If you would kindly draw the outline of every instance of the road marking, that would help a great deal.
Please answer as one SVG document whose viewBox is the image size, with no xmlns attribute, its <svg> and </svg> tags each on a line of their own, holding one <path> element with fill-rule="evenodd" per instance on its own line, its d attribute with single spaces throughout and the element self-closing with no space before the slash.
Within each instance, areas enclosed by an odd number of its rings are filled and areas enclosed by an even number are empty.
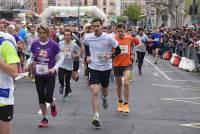
<svg viewBox="0 0 200 134">
<path fill-rule="evenodd" d="M 200 83 L 200 81 L 195 81 L 183 80 L 172 80 L 170 81 L 179 82 L 187 82 L 196 83 Z"/>
<path fill-rule="evenodd" d="M 153 73 L 154 76 L 159 77 L 159 74 L 157 73 Z"/>
<path fill-rule="evenodd" d="M 17 74 L 17 77 L 15 77 L 15 80 L 18 80 L 24 77 L 28 76 L 29 73 L 27 72 L 23 73 L 21 73 Z"/>
<path fill-rule="evenodd" d="M 169 73 L 174 73 L 178 71 L 171 71 L 167 70 L 169 71 L 164 71 L 162 72 Z"/>
<path fill-rule="evenodd" d="M 170 101 L 181 102 L 193 104 L 198 105 L 200 105 L 200 103 L 196 102 L 183 100 L 179 99 L 172 99 L 166 98 L 162 98 L 162 100 Z"/>
<path fill-rule="evenodd" d="M 192 90 L 197 91 L 195 90 L 200 90 L 200 88 L 198 87 L 184 87 L 172 85 L 167 85 L 155 84 L 151 84 L 154 86 L 164 87 L 169 88 L 173 88 L 185 90 Z"/>
<path fill-rule="evenodd" d="M 168 80 L 171 81 L 169 80 L 173 80 L 168 76 L 161 70 L 149 60 L 146 58 L 144 59 L 150 64 L 161 74 Z"/>
<path fill-rule="evenodd" d="M 200 99 L 200 97 L 192 97 L 190 98 L 164 98 L 162 99 L 169 100 L 181 100 L 179 99 L 191 100 Z"/>
<path fill-rule="evenodd" d="M 149 60 L 146 58 L 144 59 L 150 64 L 161 74 L 169 81 L 178 82 L 187 82 L 196 83 L 200 83 L 200 81 L 196 81 L 182 80 L 174 80 L 172 79 L 167 75 L 164 73 L 167 72 L 165 73 L 170 72 L 177 72 L 175 71 L 162 71 L 159 67 L 154 64 Z"/>
<path fill-rule="evenodd" d="M 181 124 L 181 126 L 186 127 L 196 128 L 200 128 L 200 123 L 191 123 L 189 124 Z"/>
</svg>

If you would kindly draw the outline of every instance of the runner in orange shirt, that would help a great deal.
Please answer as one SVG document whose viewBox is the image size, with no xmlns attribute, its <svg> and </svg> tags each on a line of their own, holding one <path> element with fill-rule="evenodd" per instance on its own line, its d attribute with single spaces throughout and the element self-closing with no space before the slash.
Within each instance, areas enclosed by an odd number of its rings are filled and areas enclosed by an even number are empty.
<svg viewBox="0 0 200 134">
<path fill-rule="evenodd" d="M 138 45 L 139 44 L 139 40 L 128 35 L 125 35 L 125 26 L 122 24 L 118 24 L 116 28 L 117 33 L 115 37 L 115 38 L 118 42 L 121 49 L 121 54 L 117 56 L 113 59 L 114 73 L 116 80 L 117 94 L 119 102 L 118 103 L 118 111 L 121 112 L 129 113 L 130 111 L 128 104 L 129 96 L 129 78 L 132 68 L 133 58 L 134 54 L 133 53 L 133 49 L 134 45 Z M 125 100 L 123 104 L 122 93 L 122 85 L 124 85 L 124 92 L 123 90 L 124 96 L 124 98 Z M 124 84 L 122 80 L 122 79 L 124 76 Z"/>
</svg>

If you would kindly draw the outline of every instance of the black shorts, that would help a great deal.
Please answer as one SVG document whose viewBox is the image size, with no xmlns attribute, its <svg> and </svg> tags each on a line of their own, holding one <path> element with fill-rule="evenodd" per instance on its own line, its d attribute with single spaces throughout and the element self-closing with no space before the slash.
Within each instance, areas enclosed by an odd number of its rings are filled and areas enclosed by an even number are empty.
<svg viewBox="0 0 200 134">
<path fill-rule="evenodd" d="M 26 53 L 25 57 L 27 61 L 28 60 L 30 56 L 31 55 L 27 55 Z"/>
<path fill-rule="evenodd" d="M 57 77 L 53 76 L 35 76 L 35 83 L 38 95 L 39 102 L 40 104 L 44 104 L 45 102 L 50 103 L 53 101 L 53 97 L 55 85 L 55 78 Z"/>
<path fill-rule="evenodd" d="M 160 45 L 155 45 L 157 46 L 152 46 L 152 50 L 160 49 Z"/>
<path fill-rule="evenodd" d="M 127 66 L 114 66 L 114 75 L 118 77 L 121 76 L 123 76 L 124 71 L 129 70 L 131 71 L 132 69 L 132 64 L 131 64 Z"/>
<path fill-rule="evenodd" d="M 0 107 L 0 121 L 6 122 L 10 122 L 13 118 L 14 105 L 13 107 L 13 105 L 6 105 L 8 106 L 4 106 Z"/>
<path fill-rule="evenodd" d="M 77 62 L 76 59 L 73 63 L 73 71 L 78 71 L 79 69 L 79 59 Z"/>
<path fill-rule="evenodd" d="M 89 83 L 90 85 L 97 84 L 101 84 L 102 87 L 107 88 L 109 86 L 109 82 L 111 71 L 111 69 L 105 71 L 101 71 L 90 69 L 89 68 L 90 76 Z"/>
</svg>

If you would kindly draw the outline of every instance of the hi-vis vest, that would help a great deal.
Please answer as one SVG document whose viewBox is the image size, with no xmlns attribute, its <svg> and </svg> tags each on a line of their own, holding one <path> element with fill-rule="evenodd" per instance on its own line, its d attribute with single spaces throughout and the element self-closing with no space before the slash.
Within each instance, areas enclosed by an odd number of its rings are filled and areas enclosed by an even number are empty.
<svg viewBox="0 0 200 134">
<path fill-rule="evenodd" d="M 4 72 L 0 69 L 0 104 L 3 105 L 1 104 L 6 105 L 13 105 L 14 103 L 14 89 L 13 78 Z M 2 56 L 2 44 L 5 43 L 3 42 L 7 40 L 0 38 L 0 59 L 3 59 L 4 60 Z"/>
</svg>

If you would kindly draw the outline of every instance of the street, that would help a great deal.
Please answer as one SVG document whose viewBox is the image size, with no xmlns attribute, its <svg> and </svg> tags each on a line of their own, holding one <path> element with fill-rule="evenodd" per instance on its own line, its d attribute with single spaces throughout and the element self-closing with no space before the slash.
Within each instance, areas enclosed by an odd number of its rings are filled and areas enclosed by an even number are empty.
<svg viewBox="0 0 200 134">
<path fill-rule="evenodd" d="M 100 103 L 100 114 L 102 121 L 102 125 L 101 129 L 96 129 L 92 126 L 91 121 L 93 115 L 90 100 L 90 91 L 88 85 L 87 87 L 86 79 L 83 75 L 83 68 L 80 72 L 80 80 L 77 82 L 72 81 L 72 87 L 73 95 L 69 102 L 63 102 L 63 97 L 58 94 L 58 80 L 57 82 L 54 94 L 57 104 L 59 114 L 56 118 L 52 118 L 49 114 L 49 128 L 38 128 L 38 124 L 42 117 L 39 109 L 37 95 L 34 83 L 23 78 L 16 82 L 15 101 L 15 108 L 13 124 L 13 134 L 200 134 L 200 82 L 199 73 L 193 72 L 185 72 L 175 67 L 171 66 L 168 61 L 160 60 L 157 65 L 155 65 L 152 57 L 147 55 L 143 65 L 143 75 L 139 77 L 137 70 L 137 64 L 134 65 L 134 79 L 131 83 L 130 107 L 131 111 L 128 115 L 126 114 L 117 112 L 117 98 L 114 83 L 110 82 L 109 95 L 109 106 L 108 110 L 104 110 Z"/>
</svg>

